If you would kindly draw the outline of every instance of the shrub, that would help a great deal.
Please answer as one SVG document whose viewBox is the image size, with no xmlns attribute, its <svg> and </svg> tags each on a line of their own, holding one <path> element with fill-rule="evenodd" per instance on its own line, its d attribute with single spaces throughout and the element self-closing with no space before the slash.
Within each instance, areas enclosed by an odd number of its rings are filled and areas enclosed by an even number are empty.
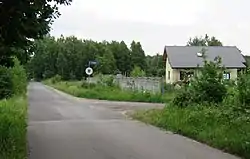
<svg viewBox="0 0 250 159">
<path fill-rule="evenodd" d="M 10 69 L 7 68 L 3 66 L 0 66 L 0 99 L 8 98 L 11 97 L 14 91 L 13 90 L 13 86 L 12 77 Z"/>
<path fill-rule="evenodd" d="M 164 83 L 164 88 L 165 92 L 173 92 L 175 89 L 174 85 L 166 83 Z"/>
<path fill-rule="evenodd" d="M 189 105 L 187 104 L 195 103 L 199 104 L 204 103 L 221 103 L 226 95 L 227 95 L 227 91 L 225 83 L 224 85 L 223 74 L 224 69 L 221 65 L 221 60 L 220 58 L 216 58 L 214 62 L 210 61 L 209 62 L 204 59 L 204 66 L 198 70 L 199 75 L 198 73 L 190 82 L 191 86 L 184 86 L 184 87 L 181 92 L 177 94 L 174 100 L 173 99 L 175 105 L 182 107 Z"/>
<path fill-rule="evenodd" d="M 241 105 L 242 109 L 250 109 L 250 75 L 248 72 L 247 74 L 241 75 L 237 83 L 237 88 L 239 92 L 238 94 L 238 98 Z"/>
<path fill-rule="evenodd" d="M 141 67 L 135 66 L 131 73 L 131 76 L 134 77 L 143 77 L 147 74 L 140 68 Z"/>
<path fill-rule="evenodd" d="M 25 97 L 14 97 L 7 100 L 4 100 L 0 101 L 0 158 L 3 159 L 23 159 L 27 158 L 27 152 L 26 148 L 27 148 L 26 142 L 27 142 L 26 136 L 27 126 L 26 119 L 27 121 L 27 102 Z"/>
<path fill-rule="evenodd" d="M 54 84 L 61 81 L 62 79 L 63 78 L 59 75 L 56 75 L 50 79 L 53 84 Z"/>
<path fill-rule="evenodd" d="M 195 95 L 198 96 L 199 100 L 202 101 L 215 103 L 219 103 L 223 101 L 223 99 L 226 95 L 227 91 L 226 87 L 223 82 L 223 75 L 224 69 L 221 65 L 221 60 L 220 58 L 216 58 L 214 62 L 210 61 L 209 62 L 205 60 L 203 68 L 200 69 L 200 74 L 196 76 L 194 80 L 192 82 L 191 80 L 192 89 L 194 89 Z"/>
<path fill-rule="evenodd" d="M 99 79 L 97 83 L 104 86 L 113 87 L 115 86 L 114 79 L 115 78 L 111 75 L 99 75 Z"/>
<path fill-rule="evenodd" d="M 19 59 L 14 58 L 14 66 L 15 67 L 11 68 L 11 75 L 13 86 L 13 93 L 16 95 L 21 95 L 25 93 L 26 92 L 27 82 L 26 70 L 24 68 L 20 63 L 18 60 Z"/>
<path fill-rule="evenodd" d="M 173 105 L 180 107 L 186 107 L 191 104 L 196 100 L 192 98 L 194 98 L 195 97 L 193 93 L 192 93 L 190 89 L 186 88 L 182 88 L 179 92 L 178 90 L 178 94 L 177 92 L 173 100 Z"/>
</svg>

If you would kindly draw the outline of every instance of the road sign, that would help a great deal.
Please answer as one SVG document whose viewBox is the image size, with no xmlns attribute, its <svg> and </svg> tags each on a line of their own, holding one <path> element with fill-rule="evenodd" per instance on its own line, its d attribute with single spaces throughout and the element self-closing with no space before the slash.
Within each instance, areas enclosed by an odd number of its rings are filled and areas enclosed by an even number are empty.
<svg viewBox="0 0 250 159">
<path fill-rule="evenodd" d="M 96 65 L 98 63 L 95 61 L 89 61 L 89 64 L 92 65 Z"/>
<path fill-rule="evenodd" d="M 85 71 L 87 75 L 91 75 L 93 73 L 93 69 L 90 67 L 88 67 L 88 69 L 87 67 Z"/>
</svg>

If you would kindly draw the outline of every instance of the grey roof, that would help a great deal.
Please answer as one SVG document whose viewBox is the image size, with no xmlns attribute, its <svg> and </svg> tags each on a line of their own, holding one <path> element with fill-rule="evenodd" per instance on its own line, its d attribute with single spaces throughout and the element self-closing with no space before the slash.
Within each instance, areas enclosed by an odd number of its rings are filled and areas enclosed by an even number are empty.
<svg viewBox="0 0 250 159">
<path fill-rule="evenodd" d="M 194 68 L 198 66 L 203 66 L 203 58 L 197 56 L 197 52 L 201 52 L 201 51 L 203 47 L 206 51 L 205 56 L 206 54 L 207 60 L 212 61 L 218 56 L 222 58 L 222 63 L 224 67 L 229 68 L 243 68 L 247 67 L 243 64 L 246 62 L 245 59 L 238 48 L 234 46 L 211 46 L 207 47 L 197 46 L 166 46 L 164 52 L 165 53 L 166 53 L 172 68 Z"/>
</svg>

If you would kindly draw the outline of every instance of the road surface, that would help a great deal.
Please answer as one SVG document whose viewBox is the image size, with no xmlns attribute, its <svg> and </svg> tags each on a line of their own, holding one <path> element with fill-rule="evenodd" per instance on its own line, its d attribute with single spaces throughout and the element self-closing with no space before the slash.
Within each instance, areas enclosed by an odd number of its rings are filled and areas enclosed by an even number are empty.
<svg viewBox="0 0 250 159">
<path fill-rule="evenodd" d="M 160 107 L 163 105 L 130 103 L 122 102 L 113 102 L 93 100 L 79 99 L 54 90 L 39 83 L 31 83 L 29 86 L 29 124 L 28 128 L 29 156 L 30 159 L 237 159 L 233 156 L 222 152 L 218 150 L 184 137 L 160 130 L 152 126 L 147 125 L 140 122 L 127 119 L 122 112 L 127 109 L 132 109 L 149 108 L 153 106 Z"/>
</svg>

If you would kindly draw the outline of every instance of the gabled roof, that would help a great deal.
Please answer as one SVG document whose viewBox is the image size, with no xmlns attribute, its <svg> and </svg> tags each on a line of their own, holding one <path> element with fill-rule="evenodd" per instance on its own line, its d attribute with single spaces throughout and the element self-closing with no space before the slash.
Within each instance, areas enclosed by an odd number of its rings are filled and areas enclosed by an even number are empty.
<svg viewBox="0 0 250 159">
<path fill-rule="evenodd" d="M 203 58 L 196 55 L 199 51 L 200 53 L 203 48 L 206 50 L 205 54 L 207 58 L 207 60 L 212 61 L 214 61 L 215 57 L 219 57 L 218 56 L 222 58 L 222 65 L 227 68 L 243 68 L 247 67 L 243 64 L 247 61 L 245 59 L 238 48 L 234 46 L 210 46 L 206 47 L 200 46 L 165 46 L 164 53 L 167 57 L 172 68 L 194 68 L 198 66 L 203 66 Z"/>
</svg>

